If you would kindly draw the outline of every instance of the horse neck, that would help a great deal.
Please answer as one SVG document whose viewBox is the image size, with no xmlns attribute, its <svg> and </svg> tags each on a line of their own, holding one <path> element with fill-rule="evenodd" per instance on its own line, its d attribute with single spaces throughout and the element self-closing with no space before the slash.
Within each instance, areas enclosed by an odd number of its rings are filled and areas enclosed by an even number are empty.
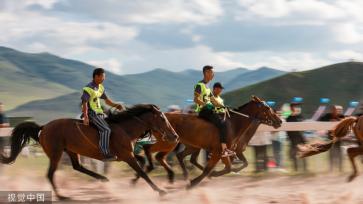
<svg viewBox="0 0 363 204">
<path fill-rule="evenodd" d="M 231 116 L 231 120 L 233 132 L 233 139 L 234 139 L 243 135 L 252 127 L 253 121 L 251 118 L 247 118 L 243 116 L 232 113 Z M 249 116 L 254 116 L 252 115 L 256 114 L 251 111 L 246 111 L 242 113 L 245 114 Z M 247 106 L 245 109 L 249 110 Z"/>
<path fill-rule="evenodd" d="M 145 117 L 143 115 L 136 118 L 136 116 L 126 121 L 121 124 L 122 128 L 127 132 L 131 139 L 135 139 L 141 136 L 145 131 L 149 130 L 148 126 L 147 128 L 147 122 L 144 121 Z M 138 118 L 140 119 L 137 119 Z"/>
<path fill-rule="evenodd" d="M 250 126 L 246 132 L 242 135 L 240 136 L 242 137 L 240 143 L 243 142 L 246 144 L 250 143 L 249 142 L 256 132 L 258 128 L 261 123 L 260 123 L 256 121 L 254 121 Z"/>
</svg>

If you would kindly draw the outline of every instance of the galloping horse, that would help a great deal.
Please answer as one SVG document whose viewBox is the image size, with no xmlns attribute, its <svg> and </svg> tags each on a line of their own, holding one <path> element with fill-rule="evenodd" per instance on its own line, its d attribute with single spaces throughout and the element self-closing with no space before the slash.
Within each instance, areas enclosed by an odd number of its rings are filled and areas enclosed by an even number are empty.
<svg viewBox="0 0 363 204">
<path fill-rule="evenodd" d="M 81 120 L 73 119 L 58 119 L 50 122 L 43 126 L 40 126 L 33 122 L 24 122 L 15 127 L 12 133 L 11 140 L 11 152 L 9 158 L 2 155 L 0 157 L 2 163 L 9 164 L 15 161 L 22 148 L 28 143 L 31 138 L 40 143 L 44 151 L 50 160 L 49 170 L 47 176 L 57 197 L 61 200 L 69 198 L 59 195 L 53 179 L 59 161 L 63 152 L 66 152 L 70 158 L 74 169 L 102 181 L 109 181 L 106 177 L 91 171 L 83 167 L 79 162 L 79 155 L 81 155 L 100 160 L 102 160 L 103 156 L 98 146 L 99 137 L 96 129 L 92 127 L 84 126 Z M 150 186 L 161 194 L 166 193 L 154 184 L 138 164 L 133 154 L 133 149 L 132 144 L 144 131 L 151 130 L 158 132 L 162 135 L 161 139 L 171 142 L 177 142 L 178 136 L 163 113 L 159 109 L 157 106 L 149 104 L 143 104 L 137 105 L 122 112 L 110 115 L 107 120 L 112 130 L 110 142 L 110 149 L 111 153 L 117 156 L 119 161 L 123 161 L 136 171 L 138 175 L 145 179 Z"/>
<path fill-rule="evenodd" d="M 360 117 L 348 117 L 342 120 L 334 129 L 332 133 L 333 138 L 330 142 L 326 143 L 319 143 L 321 142 L 306 145 L 299 147 L 299 152 L 301 158 L 305 157 L 310 156 L 324 152 L 330 149 L 334 143 L 340 140 L 349 133 L 350 130 L 353 130 L 353 132 L 358 141 L 359 147 L 351 147 L 347 149 L 348 155 L 353 168 L 353 172 L 348 178 L 348 182 L 352 181 L 358 174 L 356 164 L 354 158 L 359 155 L 363 155 L 363 116 Z"/>
<path fill-rule="evenodd" d="M 197 150 L 204 149 L 211 153 L 211 157 L 204 168 L 202 174 L 196 178 L 192 180 L 189 187 L 192 187 L 196 185 L 209 174 L 221 158 L 221 147 L 219 137 L 219 130 L 212 124 L 202 119 L 195 115 L 187 114 L 183 114 L 165 113 L 166 116 L 175 130 L 178 134 L 181 143 L 192 147 Z M 267 104 L 257 97 L 253 96 L 251 101 L 236 109 L 230 111 L 230 117 L 227 121 L 228 131 L 227 146 L 233 149 L 238 148 L 237 156 L 242 160 L 246 160 L 242 153 L 260 124 L 263 123 L 277 128 L 281 126 L 282 121 Z M 146 154 L 157 151 L 156 158 L 166 170 L 168 173 L 169 181 L 173 183 L 174 177 L 174 173 L 165 160 L 165 156 L 175 148 L 176 144 L 169 144 L 160 141 L 146 148 Z M 239 169 L 232 169 L 230 159 L 227 157 L 222 159 L 223 163 L 225 163 L 225 168 L 221 171 L 212 173 L 212 176 L 219 176 Z M 184 171 L 184 175 L 187 175 L 183 161 L 181 164 Z M 154 134 L 158 139 L 158 132 Z M 136 182 L 137 178 L 132 181 Z"/>
</svg>

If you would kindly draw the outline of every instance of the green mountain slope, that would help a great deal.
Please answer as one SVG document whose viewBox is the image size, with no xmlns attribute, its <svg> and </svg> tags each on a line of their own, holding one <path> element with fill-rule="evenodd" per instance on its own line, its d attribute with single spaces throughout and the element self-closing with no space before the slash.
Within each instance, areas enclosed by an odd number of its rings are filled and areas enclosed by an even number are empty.
<svg viewBox="0 0 363 204">
<path fill-rule="evenodd" d="M 310 116 L 315 110 L 319 104 L 319 99 L 322 97 L 327 97 L 331 99 L 331 103 L 346 106 L 350 100 L 363 100 L 363 85 L 362 81 L 363 75 L 363 63 L 357 62 L 347 62 L 332 65 L 309 71 L 291 73 L 275 78 L 256 84 L 239 89 L 225 94 L 224 96 L 228 105 L 235 106 L 247 102 L 250 98 L 251 95 L 256 95 L 265 99 L 266 100 L 274 100 L 280 104 L 284 102 L 290 102 L 293 97 L 298 96 L 305 98 L 303 108 L 305 115 Z"/>
</svg>

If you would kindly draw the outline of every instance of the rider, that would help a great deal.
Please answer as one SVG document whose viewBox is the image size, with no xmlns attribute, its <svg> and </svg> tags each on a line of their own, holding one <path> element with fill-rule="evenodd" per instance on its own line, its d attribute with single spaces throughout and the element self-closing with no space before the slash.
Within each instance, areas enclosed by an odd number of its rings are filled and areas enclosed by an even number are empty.
<svg viewBox="0 0 363 204">
<path fill-rule="evenodd" d="M 122 105 L 114 103 L 111 99 L 107 97 L 104 87 L 102 84 L 105 79 L 105 73 L 104 69 L 100 68 L 96 68 L 93 72 L 93 80 L 87 85 L 83 88 L 83 93 L 81 99 L 82 99 L 82 103 L 83 121 L 84 125 L 88 125 L 90 121 L 97 127 L 100 137 L 99 143 L 100 149 L 104 157 L 103 161 L 112 161 L 117 159 L 117 157 L 111 154 L 109 150 L 109 142 L 110 138 L 111 130 L 109 126 L 105 120 L 105 115 L 101 106 L 100 99 L 103 99 L 107 105 L 114 107 L 122 111 Z"/>
<path fill-rule="evenodd" d="M 224 88 L 220 82 L 216 82 L 213 86 L 213 95 L 215 99 L 218 103 L 222 105 L 223 106 L 217 107 L 216 105 L 215 109 L 215 112 L 218 114 L 225 113 L 224 102 L 224 101 L 220 96 Z"/>
<path fill-rule="evenodd" d="M 222 149 L 222 157 L 233 156 L 235 153 L 227 148 L 226 142 L 227 130 L 227 126 L 225 122 L 221 116 L 215 111 L 215 107 L 224 108 L 224 105 L 218 102 L 211 91 L 207 85 L 214 77 L 213 67 L 209 65 L 203 66 L 203 74 L 204 78 L 195 85 L 194 92 L 194 101 L 196 105 L 195 112 L 199 113 L 200 117 L 214 124 L 220 131 L 220 138 Z"/>
</svg>

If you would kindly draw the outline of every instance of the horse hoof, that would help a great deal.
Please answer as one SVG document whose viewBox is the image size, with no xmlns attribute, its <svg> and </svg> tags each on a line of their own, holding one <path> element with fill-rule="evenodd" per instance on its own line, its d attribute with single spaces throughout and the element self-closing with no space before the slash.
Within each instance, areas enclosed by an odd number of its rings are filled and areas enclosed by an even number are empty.
<svg viewBox="0 0 363 204">
<path fill-rule="evenodd" d="M 64 201 L 71 200 L 71 198 L 70 197 L 62 196 L 59 195 L 57 196 L 60 201 Z"/>
<path fill-rule="evenodd" d="M 186 186 L 186 190 L 190 190 L 196 185 L 191 184 L 193 183 L 191 182 Z"/>
<path fill-rule="evenodd" d="M 159 190 L 159 196 L 164 196 L 168 193 L 167 192 L 163 190 Z"/>
<path fill-rule="evenodd" d="M 350 177 L 349 175 L 347 182 L 351 182 L 353 180 L 355 180 L 353 179 L 357 176 L 355 175 L 351 175 Z"/>
<path fill-rule="evenodd" d="M 101 178 L 100 181 L 103 182 L 109 182 L 109 179 L 105 177 L 103 178 Z"/>
<path fill-rule="evenodd" d="M 138 180 L 137 178 L 133 178 L 135 179 L 131 179 L 131 183 L 132 185 L 136 185 L 136 184 Z"/>
</svg>

